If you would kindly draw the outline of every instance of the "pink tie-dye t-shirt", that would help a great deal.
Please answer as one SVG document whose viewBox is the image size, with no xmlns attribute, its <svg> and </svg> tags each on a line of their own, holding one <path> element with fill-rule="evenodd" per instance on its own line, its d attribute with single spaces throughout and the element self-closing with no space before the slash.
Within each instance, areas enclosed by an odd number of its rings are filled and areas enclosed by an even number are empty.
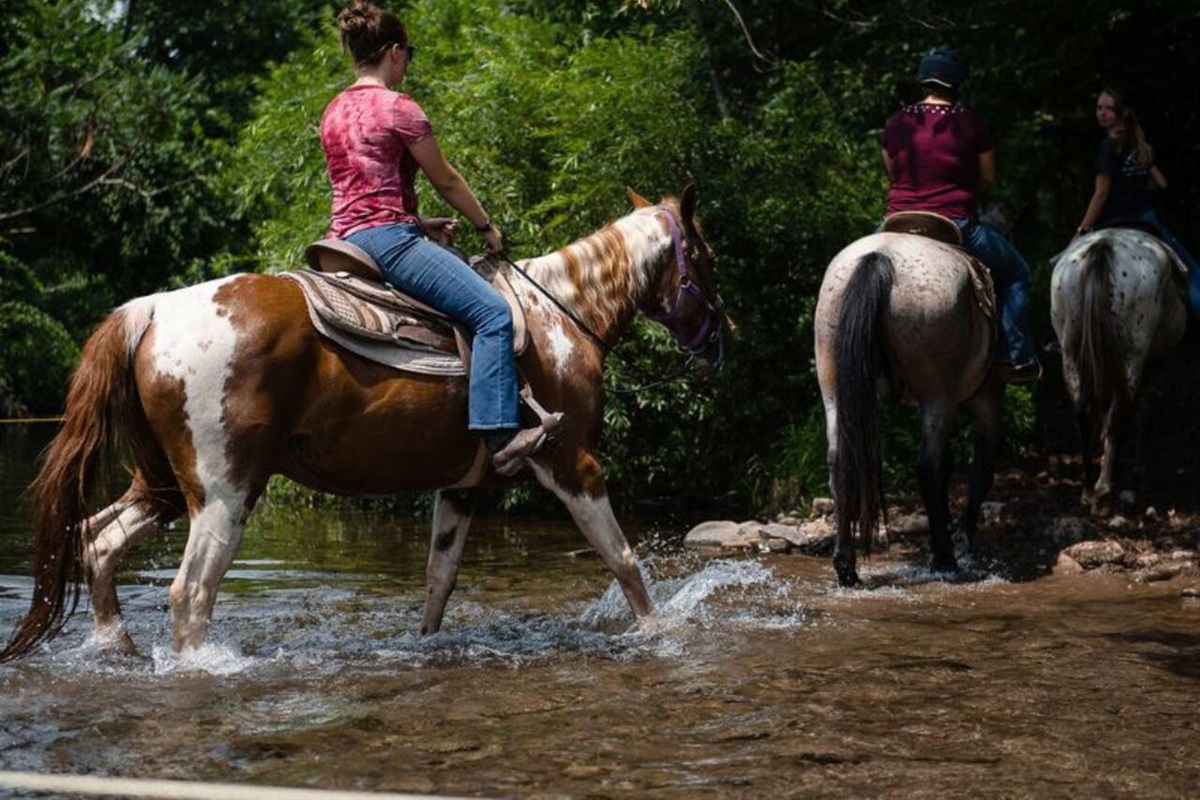
<svg viewBox="0 0 1200 800">
<path fill-rule="evenodd" d="M 415 178 L 419 167 L 407 148 L 432 135 L 432 128 L 424 112 L 410 96 L 375 85 L 350 86 L 330 102 L 322 117 L 320 133 L 332 189 L 330 238 L 344 238 L 358 231 L 386 224 L 419 222 Z"/>
</svg>

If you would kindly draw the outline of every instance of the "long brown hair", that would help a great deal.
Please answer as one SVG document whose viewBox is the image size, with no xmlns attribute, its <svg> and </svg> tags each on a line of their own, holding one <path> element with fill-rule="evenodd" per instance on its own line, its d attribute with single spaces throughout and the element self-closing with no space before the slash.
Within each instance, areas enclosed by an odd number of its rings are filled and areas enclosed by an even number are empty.
<svg viewBox="0 0 1200 800">
<path fill-rule="evenodd" d="M 1124 93 L 1111 87 L 1106 87 L 1101 91 L 1101 95 L 1107 94 L 1112 98 L 1115 111 L 1117 115 L 1117 124 L 1110 130 L 1109 135 L 1116 143 L 1120 152 L 1131 156 L 1138 165 L 1147 169 L 1153 165 L 1153 149 L 1147 140 L 1135 113 L 1127 104 Z"/>
<path fill-rule="evenodd" d="M 364 66 L 377 64 L 389 46 L 396 45 L 403 47 L 408 46 L 408 36 L 403 23 L 394 15 L 380 8 L 368 0 L 354 0 L 351 5 L 339 13 L 337 20 L 340 31 L 343 51 L 348 50 L 352 55 L 356 65 Z"/>
</svg>

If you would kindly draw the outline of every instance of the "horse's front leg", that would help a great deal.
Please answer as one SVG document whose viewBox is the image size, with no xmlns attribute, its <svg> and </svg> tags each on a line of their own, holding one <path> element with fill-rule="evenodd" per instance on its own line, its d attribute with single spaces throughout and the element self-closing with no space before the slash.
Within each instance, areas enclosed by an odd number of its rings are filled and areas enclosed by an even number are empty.
<svg viewBox="0 0 1200 800">
<path fill-rule="evenodd" d="M 917 471 L 919 485 L 929 522 L 932 557 L 932 569 L 937 572 L 958 572 L 950 530 L 949 493 L 950 460 L 947 446 L 952 424 L 954 410 L 935 405 L 925 405 L 921 410 L 922 442 Z"/>
<path fill-rule="evenodd" d="M 84 549 L 84 565 L 95 622 L 95 638 L 101 649 L 127 653 L 135 652 L 134 644 L 122 622 L 116 589 L 115 574 L 117 565 L 128 549 L 150 534 L 158 531 L 160 526 L 155 516 L 136 503 L 131 501 L 132 493 L 128 493 L 123 499 L 95 515 L 83 525 L 88 542 Z"/>
<path fill-rule="evenodd" d="M 591 453 L 582 450 L 572 454 L 564 452 L 553 464 L 530 463 L 539 482 L 554 493 L 566 507 L 576 524 L 618 582 L 633 613 L 639 620 L 653 612 L 653 605 L 642 576 L 639 564 L 613 513 L 599 463 Z"/>
<path fill-rule="evenodd" d="M 433 634 L 440 630 L 447 601 L 456 586 L 464 545 L 477 502 L 477 493 L 472 490 L 442 490 L 436 494 L 432 526 L 431 546 L 427 566 L 427 596 L 420 631 L 421 635 Z"/>
</svg>

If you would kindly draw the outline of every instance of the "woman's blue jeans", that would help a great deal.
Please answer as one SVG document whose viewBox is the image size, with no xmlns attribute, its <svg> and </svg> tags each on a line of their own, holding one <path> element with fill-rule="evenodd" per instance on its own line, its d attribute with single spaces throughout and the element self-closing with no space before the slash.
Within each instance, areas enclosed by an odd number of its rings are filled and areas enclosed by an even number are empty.
<svg viewBox="0 0 1200 800">
<path fill-rule="evenodd" d="M 416 224 L 390 224 L 353 233 L 346 239 L 369 253 L 380 266 L 388 283 L 467 326 L 473 333 L 468 405 L 469 429 L 480 431 L 519 428 L 518 383 L 513 346 L 513 319 L 507 301 L 468 265 L 426 237 Z"/>
<path fill-rule="evenodd" d="M 1177 254 L 1187 267 L 1188 277 L 1188 301 L 1193 314 L 1200 319 L 1200 265 L 1191 254 L 1163 223 L 1153 210 L 1146 210 L 1137 219 L 1148 227 L 1154 235 L 1161 240 Z"/>
<path fill-rule="evenodd" d="M 998 303 L 1000 319 L 999 361 L 1019 365 L 1036 360 L 1033 336 L 1028 321 L 1029 289 L 1031 277 L 1029 265 L 1008 239 L 990 226 L 976 220 L 959 218 L 953 220 L 963 232 L 965 248 L 987 266 L 992 277 Z"/>
</svg>

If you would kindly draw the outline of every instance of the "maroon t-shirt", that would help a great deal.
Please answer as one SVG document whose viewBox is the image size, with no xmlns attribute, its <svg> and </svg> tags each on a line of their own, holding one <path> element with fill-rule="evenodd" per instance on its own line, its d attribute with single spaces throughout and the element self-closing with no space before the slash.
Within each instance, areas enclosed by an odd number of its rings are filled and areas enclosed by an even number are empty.
<svg viewBox="0 0 1200 800">
<path fill-rule="evenodd" d="M 432 135 L 432 128 L 424 112 L 410 96 L 375 85 L 349 86 L 328 104 L 322 118 L 320 132 L 332 189 L 330 238 L 344 238 L 355 232 L 385 224 L 419 222 L 415 177 L 419 167 L 407 148 Z"/>
<path fill-rule="evenodd" d="M 993 149 L 989 128 L 981 116 L 964 107 L 919 103 L 902 108 L 894 114 L 885 127 L 882 137 L 883 146 L 892 161 L 891 187 L 889 191 L 887 213 L 911 210 L 931 211 L 952 218 L 976 219 L 979 182 L 979 155 Z"/>
</svg>

